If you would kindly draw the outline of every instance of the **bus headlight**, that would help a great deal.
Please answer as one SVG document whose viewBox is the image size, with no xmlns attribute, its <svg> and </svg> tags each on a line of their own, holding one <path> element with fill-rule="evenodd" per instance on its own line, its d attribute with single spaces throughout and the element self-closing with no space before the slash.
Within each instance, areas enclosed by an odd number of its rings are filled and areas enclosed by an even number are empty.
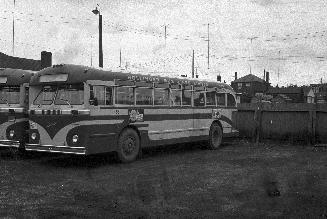
<svg viewBox="0 0 327 219">
<path fill-rule="evenodd" d="M 9 133 L 9 137 L 12 138 L 14 137 L 15 133 L 15 131 L 14 130 L 10 130 Z"/>
<path fill-rule="evenodd" d="M 72 140 L 73 143 L 77 143 L 78 139 L 79 139 L 78 135 L 73 135 Z"/>
<path fill-rule="evenodd" d="M 31 139 L 34 140 L 37 138 L 37 134 L 33 132 L 31 135 Z"/>
</svg>

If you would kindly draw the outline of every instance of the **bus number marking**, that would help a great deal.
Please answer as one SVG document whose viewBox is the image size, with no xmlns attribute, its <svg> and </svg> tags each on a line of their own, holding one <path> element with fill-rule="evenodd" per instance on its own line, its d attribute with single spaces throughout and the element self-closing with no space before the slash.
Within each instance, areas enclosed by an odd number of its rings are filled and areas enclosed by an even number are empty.
<svg viewBox="0 0 327 219">
<path fill-rule="evenodd" d="M 221 113 L 219 111 L 214 109 L 212 112 L 212 118 L 215 119 L 220 119 L 221 117 Z"/>
<path fill-rule="evenodd" d="M 130 122 L 143 122 L 143 120 L 144 110 L 140 109 L 131 109 L 133 110 L 129 110 L 128 115 L 129 113 L 129 118 Z"/>
</svg>

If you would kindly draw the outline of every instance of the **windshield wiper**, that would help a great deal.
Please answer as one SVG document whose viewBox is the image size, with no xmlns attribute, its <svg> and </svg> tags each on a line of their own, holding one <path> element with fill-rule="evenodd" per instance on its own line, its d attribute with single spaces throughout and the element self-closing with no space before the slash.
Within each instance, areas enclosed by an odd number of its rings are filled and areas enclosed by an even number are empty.
<svg viewBox="0 0 327 219">
<path fill-rule="evenodd" d="M 65 99 L 58 99 L 65 102 L 69 105 L 70 108 L 73 108 L 69 101 Z"/>
</svg>

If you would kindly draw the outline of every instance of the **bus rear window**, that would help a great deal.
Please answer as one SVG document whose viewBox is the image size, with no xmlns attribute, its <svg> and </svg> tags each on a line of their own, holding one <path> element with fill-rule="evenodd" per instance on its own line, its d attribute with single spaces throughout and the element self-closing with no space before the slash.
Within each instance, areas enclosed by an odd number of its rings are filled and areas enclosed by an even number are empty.
<svg viewBox="0 0 327 219">
<path fill-rule="evenodd" d="M 8 86 L 4 87 L 0 87 L 0 103 L 3 104 L 18 104 L 20 99 L 20 87 L 18 86 Z"/>
<path fill-rule="evenodd" d="M 236 102 L 234 96 L 233 95 L 228 93 L 227 96 L 227 106 L 231 107 L 235 107 L 236 106 Z"/>
</svg>

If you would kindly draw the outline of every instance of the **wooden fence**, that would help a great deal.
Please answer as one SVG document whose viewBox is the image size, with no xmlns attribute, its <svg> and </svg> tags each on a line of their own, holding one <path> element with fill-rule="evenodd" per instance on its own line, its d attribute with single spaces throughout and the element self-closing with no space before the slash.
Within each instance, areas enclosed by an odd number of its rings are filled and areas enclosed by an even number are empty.
<svg viewBox="0 0 327 219">
<path fill-rule="evenodd" d="M 240 131 L 240 136 L 253 138 L 252 139 L 257 142 L 263 139 L 276 139 L 296 141 L 306 141 L 312 144 L 327 143 L 327 104 L 282 104 L 260 103 L 254 104 L 238 104 L 238 111 L 234 117 L 234 121 L 236 128 Z"/>
</svg>

